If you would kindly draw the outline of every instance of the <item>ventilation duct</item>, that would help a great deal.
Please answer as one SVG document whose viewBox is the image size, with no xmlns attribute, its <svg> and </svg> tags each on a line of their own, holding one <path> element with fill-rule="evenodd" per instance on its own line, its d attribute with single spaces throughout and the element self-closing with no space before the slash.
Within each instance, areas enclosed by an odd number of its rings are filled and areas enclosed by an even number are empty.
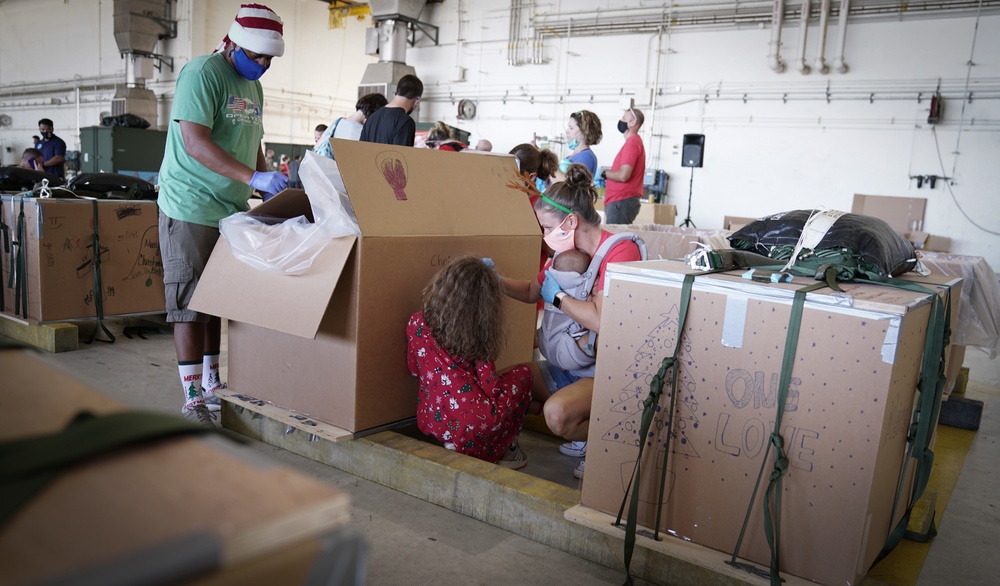
<svg viewBox="0 0 1000 586">
<path fill-rule="evenodd" d="M 374 25 L 366 34 L 366 54 L 378 56 L 379 61 L 367 66 L 358 89 L 358 97 L 371 93 L 380 93 L 390 100 L 393 96 L 399 79 L 408 74 L 415 74 L 415 68 L 406 64 L 406 50 L 410 39 L 411 27 L 427 27 L 417 20 L 427 0 L 374 0 L 369 3 Z"/>
<path fill-rule="evenodd" d="M 152 74 L 152 69 L 162 58 L 154 52 L 157 44 L 161 38 L 175 36 L 176 24 L 168 19 L 170 0 L 115 0 L 113 8 L 114 35 L 121 55 L 126 59 L 126 87 L 118 89 L 112 101 L 112 115 L 130 114 L 145 119 L 154 130 L 157 126 L 158 111 L 155 94 L 145 86 L 145 82 Z"/>
</svg>

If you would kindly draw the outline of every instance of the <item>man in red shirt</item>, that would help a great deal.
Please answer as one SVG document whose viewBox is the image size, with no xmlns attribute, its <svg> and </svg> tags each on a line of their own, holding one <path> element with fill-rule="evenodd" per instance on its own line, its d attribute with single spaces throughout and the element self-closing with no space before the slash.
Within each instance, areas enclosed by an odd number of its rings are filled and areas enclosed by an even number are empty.
<svg viewBox="0 0 1000 586">
<path fill-rule="evenodd" d="M 644 120 L 642 112 L 631 107 L 624 112 L 618 123 L 618 130 L 625 136 L 625 143 L 615 158 L 611 169 L 601 173 L 607 183 L 604 201 L 607 224 L 631 224 L 639 213 L 640 207 L 640 198 L 643 194 L 643 185 L 645 170 L 645 151 L 643 143 L 638 133 Z"/>
</svg>

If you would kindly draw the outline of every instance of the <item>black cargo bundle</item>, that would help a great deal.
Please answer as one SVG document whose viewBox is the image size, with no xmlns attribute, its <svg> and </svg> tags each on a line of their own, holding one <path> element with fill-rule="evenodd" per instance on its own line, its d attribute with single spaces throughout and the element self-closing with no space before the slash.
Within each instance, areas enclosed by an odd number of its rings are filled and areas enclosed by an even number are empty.
<svg viewBox="0 0 1000 586">
<path fill-rule="evenodd" d="M 825 255 L 835 255 L 847 252 L 852 256 L 861 270 L 874 272 L 882 276 L 897 276 L 912 270 L 917 262 L 913 245 L 884 221 L 878 218 L 844 212 L 832 225 L 817 245 L 811 249 L 800 251 L 800 260 L 807 256 L 813 256 L 819 261 Z M 816 210 L 795 210 L 763 217 L 743 227 L 728 238 L 734 249 L 747 250 L 783 261 L 791 257 L 792 251 L 799 240 L 806 222 Z M 839 264 L 837 260 L 828 264 Z"/>
<path fill-rule="evenodd" d="M 122 114 L 115 116 L 109 116 L 101 118 L 101 125 L 105 127 L 120 127 L 146 129 L 150 127 L 150 123 L 145 119 L 132 114 Z"/>
<path fill-rule="evenodd" d="M 113 173 L 85 173 L 74 176 L 66 186 L 80 195 L 102 199 L 151 200 L 156 200 L 156 193 L 153 185 L 149 182 L 136 177 Z"/>
<path fill-rule="evenodd" d="M 19 192 L 31 190 L 37 185 L 41 183 L 43 179 L 48 179 L 50 187 L 60 186 L 64 183 L 63 179 L 57 176 L 39 171 L 24 168 L 16 166 L 5 166 L 0 168 L 0 191 L 14 191 Z"/>
</svg>

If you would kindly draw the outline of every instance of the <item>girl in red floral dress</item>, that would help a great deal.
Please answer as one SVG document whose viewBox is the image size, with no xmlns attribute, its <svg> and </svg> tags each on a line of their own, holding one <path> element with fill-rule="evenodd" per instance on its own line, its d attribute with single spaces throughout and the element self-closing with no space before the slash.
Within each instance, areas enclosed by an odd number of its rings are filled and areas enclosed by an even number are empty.
<svg viewBox="0 0 1000 586">
<path fill-rule="evenodd" d="M 479 258 L 464 256 L 453 260 L 433 278 L 423 292 L 422 311 L 412 314 L 407 327 L 408 351 L 408 368 L 419 380 L 417 422 L 420 430 L 444 443 L 450 449 L 513 469 L 523 468 L 528 460 L 516 442 L 531 399 L 532 375 L 527 366 L 521 365 L 502 373 L 497 372 L 495 362 L 503 347 L 502 294 L 497 273 Z"/>
</svg>

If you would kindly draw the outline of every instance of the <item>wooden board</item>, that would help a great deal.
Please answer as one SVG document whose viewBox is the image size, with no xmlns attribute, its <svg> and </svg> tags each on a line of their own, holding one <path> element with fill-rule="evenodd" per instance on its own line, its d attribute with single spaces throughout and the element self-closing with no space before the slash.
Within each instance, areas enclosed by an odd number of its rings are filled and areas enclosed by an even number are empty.
<svg viewBox="0 0 1000 586">
<path fill-rule="evenodd" d="M 770 582 L 765 578 L 733 567 L 725 562 L 731 559 L 731 555 L 666 534 L 661 533 L 659 541 L 653 539 L 651 530 L 639 528 L 636 537 L 636 548 L 643 548 L 708 569 L 713 573 L 753 585 L 767 586 Z M 567 510 L 564 516 L 567 520 L 601 532 L 624 542 L 624 520 L 622 526 L 615 526 L 613 516 L 582 505 L 577 505 Z M 816 583 L 783 572 L 781 576 L 784 586 L 808 586 Z M 766 572 L 767 568 L 755 565 L 753 566 Z"/>
<path fill-rule="evenodd" d="M 222 400 L 232 403 L 236 408 L 243 408 L 283 423 L 292 428 L 301 430 L 330 441 L 338 441 L 355 439 L 354 433 L 285 408 L 279 407 L 270 402 L 246 395 L 230 389 L 224 389 L 216 392 Z"/>
<path fill-rule="evenodd" d="M 141 571 L 135 559 L 138 551 L 156 551 L 158 557 L 181 556 L 186 542 L 197 541 L 215 554 L 210 567 L 220 570 L 293 546 L 346 523 L 350 514 L 348 495 L 268 460 L 226 438 L 214 434 L 165 440 L 122 450 L 67 471 L 43 491 L 0 530 L 0 583 L 35 583 L 115 568 L 126 572 Z M 58 431 L 81 410 L 106 413 L 123 410 L 123 406 L 55 369 L 30 350 L 4 350 L 0 352 L 0 372 L 4 373 L 6 391 L 0 395 L 0 441 Z"/>
</svg>

